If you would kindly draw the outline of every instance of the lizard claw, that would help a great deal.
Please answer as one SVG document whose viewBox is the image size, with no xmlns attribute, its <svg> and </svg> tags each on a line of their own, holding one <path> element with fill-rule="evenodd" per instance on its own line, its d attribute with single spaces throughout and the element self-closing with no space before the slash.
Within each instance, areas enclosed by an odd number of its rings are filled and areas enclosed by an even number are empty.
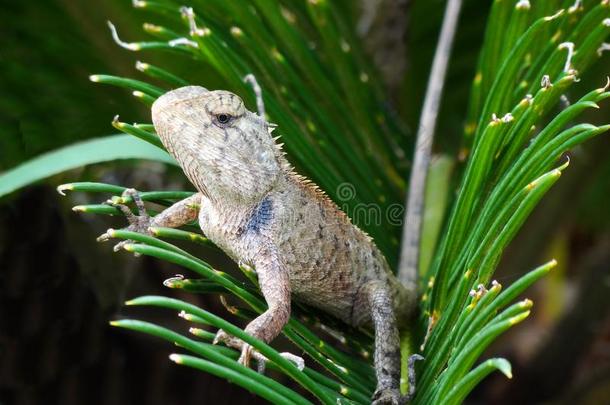
<svg viewBox="0 0 610 405">
<path fill-rule="evenodd" d="M 125 240 L 118 243 L 113 247 L 113 251 L 116 252 L 117 252 L 123 248 L 129 241 L 127 240 Z"/>
<path fill-rule="evenodd" d="M 221 329 L 219 329 L 216 334 L 213 340 L 213 344 L 215 345 L 220 343 L 224 343 L 228 346 L 231 346 L 230 341 L 235 338 L 233 338 Z"/>
<path fill-rule="evenodd" d="M 213 344 L 224 343 L 225 345 L 241 351 L 241 353 L 238 362 L 244 366 L 249 367 L 252 357 L 257 363 L 257 371 L 262 374 L 264 374 L 268 360 L 267 358 L 250 345 L 243 341 L 228 334 L 221 329 L 219 329 L 213 341 Z M 304 359 L 289 352 L 283 352 L 279 354 L 286 359 L 294 363 L 297 368 L 301 371 L 304 369 L 305 365 Z"/>
<path fill-rule="evenodd" d="M 133 231 L 144 233 L 151 233 L 148 229 L 150 226 L 151 218 L 148 214 L 145 206 L 143 200 L 142 200 L 138 191 L 132 188 L 124 190 L 120 199 L 115 199 L 107 200 L 105 203 L 119 209 L 124 214 L 128 221 L 129 225 L 126 229 Z M 126 198 L 131 198 L 134 202 L 138 211 L 138 215 L 135 215 L 128 206 L 124 204 Z"/>
<path fill-rule="evenodd" d="M 305 362 L 303 358 L 295 355 L 289 352 L 283 352 L 279 354 L 281 355 L 281 356 L 295 364 L 295 366 L 300 370 L 298 371 L 303 371 L 305 367 Z"/>
<path fill-rule="evenodd" d="M 265 362 L 266 358 L 259 353 L 250 345 L 243 341 L 228 334 L 221 329 L 219 329 L 213 340 L 213 344 L 223 343 L 227 346 L 241 351 L 241 354 L 238 360 L 239 363 L 249 368 L 250 361 L 253 356 L 256 359 L 259 365 L 259 370 L 265 371 L 265 366 L 260 364 Z"/>
<path fill-rule="evenodd" d="M 253 352 L 255 351 L 252 347 L 252 346 L 242 341 L 241 354 L 237 362 L 248 368 L 250 367 L 250 363 L 251 359 L 253 356 Z M 263 372 L 264 370 L 264 365 L 263 368 Z"/>
<path fill-rule="evenodd" d="M 407 398 L 402 396 L 401 395 L 399 389 L 393 389 L 389 388 L 387 389 L 377 390 L 374 394 L 372 398 L 372 405 L 403 405 L 407 403 Z"/>
<path fill-rule="evenodd" d="M 409 390 L 407 395 L 401 395 L 400 390 L 397 388 L 388 387 L 378 388 L 373 395 L 372 400 L 372 405 L 402 405 L 411 403 L 411 401 L 415 393 L 415 362 L 424 359 L 420 354 L 413 354 L 408 359 L 408 370 Z"/>
<path fill-rule="evenodd" d="M 106 233 L 104 233 L 97 238 L 96 241 L 99 242 L 105 242 L 111 239 L 112 237 L 110 234 L 112 230 L 113 229 L 109 229 Z"/>
<path fill-rule="evenodd" d="M 151 224 L 151 218 L 148 214 L 144 203 L 137 190 L 131 188 L 124 190 L 120 199 L 114 199 L 108 200 L 104 203 L 120 209 L 119 210 L 124 214 L 128 221 L 129 225 L 123 229 L 149 235 L 151 234 L 149 228 Z M 138 210 L 138 215 L 135 215 L 128 206 L 124 204 L 125 198 L 131 198 L 134 202 Z M 107 232 L 99 236 L 96 240 L 99 242 L 104 242 L 113 238 L 111 228 Z M 116 252 L 123 248 L 127 243 L 133 243 L 133 241 L 127 240 L 119 242 L 112 249 Z M 141 255 L 135 252 L 135 256 L 139 256 Z"/>
</svg>

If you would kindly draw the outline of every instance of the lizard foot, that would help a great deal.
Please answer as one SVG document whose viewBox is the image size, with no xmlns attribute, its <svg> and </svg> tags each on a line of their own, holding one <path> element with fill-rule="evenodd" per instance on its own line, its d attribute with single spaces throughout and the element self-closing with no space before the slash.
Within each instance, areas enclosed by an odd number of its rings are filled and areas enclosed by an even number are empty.
<svg viewBox="0 0 610 405">
<path fill-rule="evenodd" d="M 407 403 L 407 397 L 401 395 L 399 388 L 388 388 L 384 389 L 380 389 L 376 390 L 372 398 L 372 405 L 402 405 Z"/>
<path fill-rule="evenodd" d="M 251 359 L 257 360 L 257 371 L 262 374 L 264 374 L 268 359 L 250 345 L 243 341 L 228 334 L 221 329 L 217 333 L 213 341 L 213 344 L 223 343 L 227 346 L 239 350 L 241 353 L 238 362 L 246 367 L 249 367 Z M 300 357 L 288 352 L 284 352 L 279 354 L 286 359 L 294 363 L 301 372 L 305 366 L 304 360 Z"/>
<path fill-rule="evenodd" d="M 388 388 L 382 389 L 378 388 L 375 392 L 372 398 L 372 405 L 400 405 L 409 404 L 415 393 L 416 378 L 415 373 L 415 362 L 424 359 L 420 354 L 413 354 L 408 359 L 408 373 L 409 389 L 407 395 L 402 396 L 398 388 Z"/>
<path fill-rule="evenodd" d="M 150 235 L 149 228 L 151 224 L 151 218 L 148 214 L 145 206 L 137 190 L 131 188 L 125 190 L 122 194 L 122 198 L 131 197 L 135 203 L 138 210 L 138 215 L 135 215 L 128 206 L 120 202 L 113 200 L 107 200 L 105 203 L 113 206 L 119 209 L 124 214 L 127 219 L 129 224 L 125 229 L 127 230 Z M 97 242 L 104 242 L 112 238 L 110 232 L 106 232 L 97 238 Z M 112 248 L 115 252 L 121 249 L 125 244 L 133 242 L 129 240 L 119 242 Z"/>
<path fill-rule="evenodd" d="M 397 388 L 387 388 L 385 389 L 377 390 L 373 395 L 372 401 L 372 405 L 402 405 L 407 403 L 407 397 L 400 395 L 400 390 Z"/>
</svg>

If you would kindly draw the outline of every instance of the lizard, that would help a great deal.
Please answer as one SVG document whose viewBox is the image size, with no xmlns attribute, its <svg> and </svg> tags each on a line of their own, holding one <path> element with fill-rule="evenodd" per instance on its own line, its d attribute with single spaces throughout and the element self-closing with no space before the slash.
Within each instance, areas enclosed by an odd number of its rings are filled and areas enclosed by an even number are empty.
<svg viewBox="0 0 610 405">
<path fill-rule="evenodd" d="M 416 305 L 416 285 L 403 286 L 392 272 L 386 260 L 371 238 L 351 221 L 328 196 L 311 181 L 295 172 L 272 133 L 275 126 L 266 121 L 260 89 L 253 76 L 249 75 L 257 97 L 258 114 L 247 110 L 242 98 L 226 90 L 209 90 L 200 86 L 186 86 L 166 92 L 154 102 L 151 109 L 154 128 L 165 148 L 176 160 L 197 191 L 194 195 L 176 203 L 153 217 L 148 216 L 136 190 L 128 189 L 125 193 L 133 197 L 139 211 L 138 215 L 132 214 L 128 207 L 118 204 L 130 223 L 127 229 L 150 234 L 149 227 L 178 227 L 197 219 L 202 232 L 231 258 L 254 269 L 268 309 L 245 327 L 247 333 L 268 343 L 279 335 L 290 316 L 292 300 L 313 306 L 355 327 L 374 327 L 374 364 L 377 383 L 372 400 L 374 404 L 398 404 L 407 402 L 414 389 L 404 396 L 400 392 L 400 346 L 399 323 L 407 320 Z M 250 345 L 219 330 L 214 343 L 222 342 L 241 351 L 239 362 L 248 366 L 254 350 Z M 99 237 L 100 242 L 111 238 L 109 232 Z M 411 374 L 412 362 L 414 355 L 409 360 Z"/>
</svg>

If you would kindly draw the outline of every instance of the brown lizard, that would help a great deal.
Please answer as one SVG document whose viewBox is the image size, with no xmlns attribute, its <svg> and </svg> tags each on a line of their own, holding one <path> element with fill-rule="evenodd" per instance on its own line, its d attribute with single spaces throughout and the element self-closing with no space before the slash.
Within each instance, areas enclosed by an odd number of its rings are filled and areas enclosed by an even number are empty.
<svg viewBox="0 0 610 405">
<path fill-rule="evenodd" d="M 396 279 L 382 254 L 368 235 L 351 223 L 348 217 L 321 191 L 312 182 L 294 172 L 271 133 L 274 127 L 265 120 L 260 89 L 252 78 L 260 114 L 248 111 L 240 97 L 227 91 L 220 90 L 210 91 L 200 86 L 187 86 L 169 92 L 158 98 L 152 106 L 152 118 L 156 131 L 165 147 L 176 160 L 198 192 L 192 196 L 171 206 L 153 218 L 148 216 L 134 189 L 126 192 L 135 198 L 141 215 L 126 215 L 130 223 L 129 229 L 147 233 L 150 226 L 177 227 L 197 219 L 203 233 L 234 260 L 252 266 L 256 271 L 262 293 L 269 309 L 247 325 L 245 332 L 266 342 L 273 340 L 282 330 L 290 316 L 292 299 L 320 309 L 355 327 L 373 325 L 375 332 L 374 362 L 378 384 L 372 400 L 376 404 L 399 404 L 408 400 L 400 394 L 400 355 L 398 321 L 406 321 L 415 306 L 416 294 L 414 286 L 405 287 Z M 216 339 L 241 350 L 240 362 L 247 366 L 254 351 L 250 346 L 219 331 Z M 99 240 L 109 239 L 109 234 L 103 234 Z"/>
</svg>

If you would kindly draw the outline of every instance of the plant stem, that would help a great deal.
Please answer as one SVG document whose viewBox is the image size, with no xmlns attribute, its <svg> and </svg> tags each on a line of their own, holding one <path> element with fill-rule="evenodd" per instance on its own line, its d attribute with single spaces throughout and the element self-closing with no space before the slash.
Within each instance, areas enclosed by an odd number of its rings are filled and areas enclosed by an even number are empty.
<svg viewBox="0 0 610 405">
<path fill-rule="evenodd" d="M 416 142 L 414 162 L 411 171 L 403 231 L 398 276 L 404 286 L 415 291 L 417 287 L 417 279 L 424 198 L 424 192 L 437 118 L 450 55 L 462 1 L 458 0 L 448 0 L 439 39 L 434 58 L 419 124 Z"/>
</svg>

